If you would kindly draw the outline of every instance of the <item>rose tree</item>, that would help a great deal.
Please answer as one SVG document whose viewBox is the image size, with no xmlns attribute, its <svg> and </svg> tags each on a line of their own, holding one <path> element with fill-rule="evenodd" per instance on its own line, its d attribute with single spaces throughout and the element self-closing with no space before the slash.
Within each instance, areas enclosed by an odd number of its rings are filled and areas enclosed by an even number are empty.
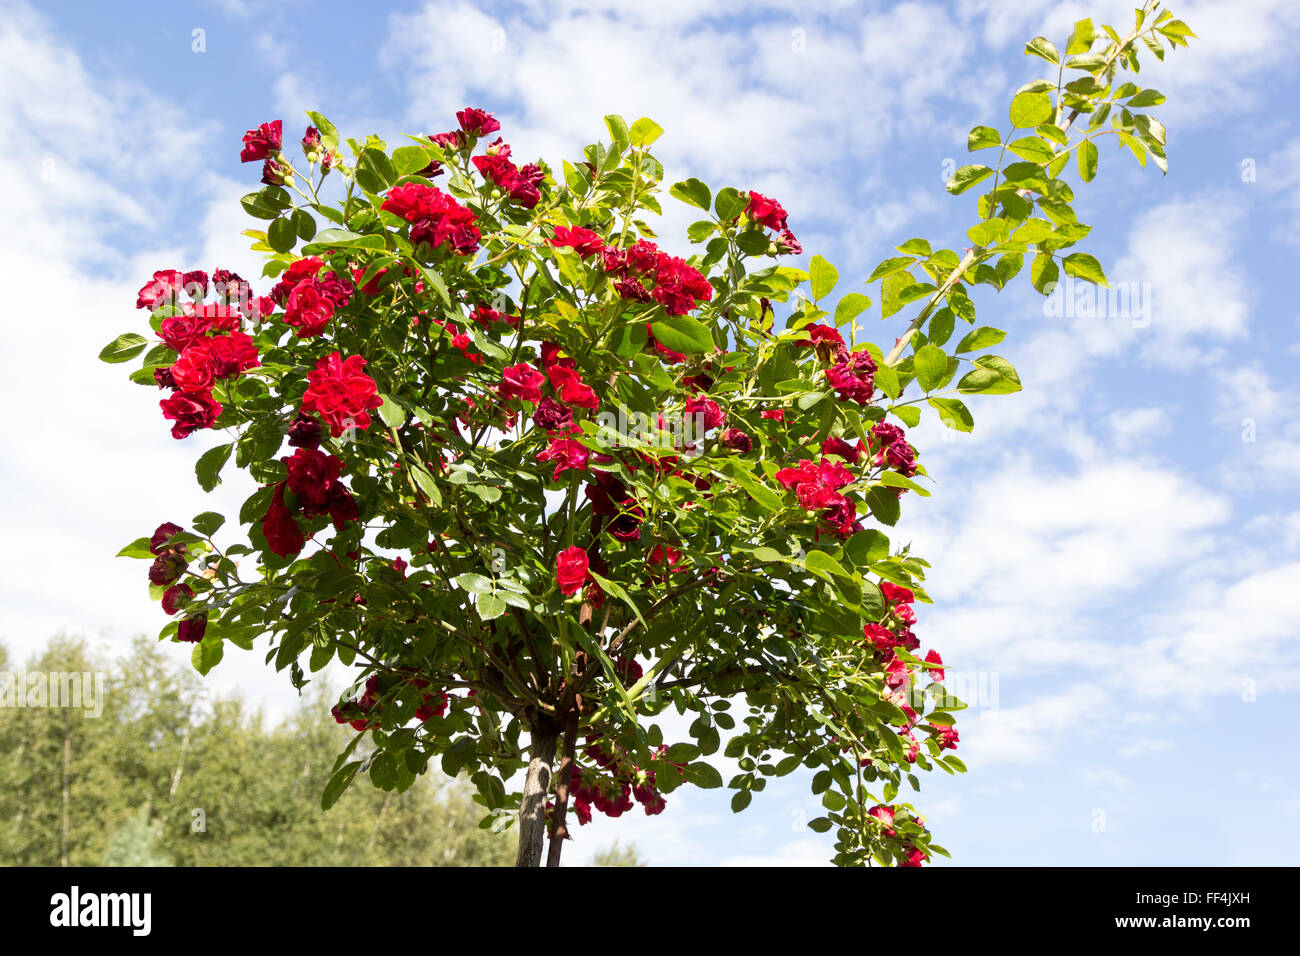
<svg viewBox="0 0 1300 956">
<path fill-rule="evenodd" d="M 973 419 L 961 396 L 1014 393 L 1020 381 L 1008 361 L 987 352 L 1005 333 L 976 323 L 974 288 L 1002 289 L 1027 266 L 1034 287 L 1047 294 L 1060 273 L 1105 284 L 1097 259 L 1073 248 L 1090 230 L 1076 219 L 1067 171 L 1091 181 L 1105 136 L 1164 169 L 1165 128 L 1146 111 L 1164 98 L 1118 76 L 1138 69 L 1138 49 L 1186 45 L 1189 29 L 1151 4 L 1125 36 L 1081 20 L 1062 52 L 1042 37 L 1026 46 L 1055 72 L 1014 94 L 1007 133 L 977 125 L 968 146 L 995 159 L 956 170 L 950 193 L 983 187 L 965 255 L 912 238 L 875 269 L 883 319 L 913 307 L 911 325 L 887 352 L 859 338 L 856 320 L 873 303 L 859 291 L 831 300 L 837 271 L 818 255 L 804 272 L 783 260 L 802 251 L 779 202 L 748 189 L 679 181 L 667 195 L 699 210 L 687 259 L 661 249 L 644 215 L 660 213 L 662 168 L 649 149 L 662 130 L 652 121 L 606 117 L 608 139 L 559 167 L 517 162 L 490 113 L 465 108 L 455 128 L 391 148 L 377 138 L 343 140 L 327 118 L 311 112 L 299 163 L 290 160 L 279 120 L 247 132 L 241 158 L 262 164 L 262 186 L 242 203 L 266 228 L 247 233 L 267 258 L 264 295 L 230 271 L 157 271 L 138 293 L 157 341 L 127 332 L 102 352 L 107 362 L 144 358 L 131 380 L 164 391 L 160 410 L 177 440 L 210 428 L 225 437 L 197 460 L 198 483 L 211 491 L 231 460 L 257 483 L 232 536 L 212 511 L 129 544 L 122 554 L 152 560 L 148 580 L 169 616 L 160 638 L 193 643 L 193 665 L 206 674 L 230 644 L 246 649 L 269 636 L 267 659 L 299 686 L 334 659 L 363 669 L 357 685 L 333 714 L 357 730 L 322 798 L 328 807 L 361 771 L 379 788 L 403 790 L 435 759 L 447 773 L 468 772 L 490 827 L 518 826 L 520 865 L 557 861 L 572 817 L 660 811 L 678 786 L 730 787 L 737 812 L 772 778 L 806 767 L 827 814 L 808 822 L 813 831 L 836 830 L 835 863 L 917 865 L 943 850 L 899 791 L 923 769 L 962 772 L 954 714 L 965 705 L 944 688 L 944 660 L 914 632 L 926 562 L 889 537 L 904 502 L 931 494 L 908 433 L 928 407 L 947 427 L 969 432 Z"/>
</svg>

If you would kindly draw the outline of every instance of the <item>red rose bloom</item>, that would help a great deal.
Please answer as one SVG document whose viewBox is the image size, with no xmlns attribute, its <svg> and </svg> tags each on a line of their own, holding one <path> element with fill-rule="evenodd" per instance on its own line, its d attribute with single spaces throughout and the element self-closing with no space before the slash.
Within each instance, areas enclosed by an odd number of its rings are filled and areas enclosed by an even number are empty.
<svg viewBox="0 0 1300 956">
<path fill-rule="evenodd" d="M 699 420 L 703 423 L 704 430 L 711 430 L 719 427 L 725 422 L 725 414 L 717 403 L 702 393 L 687 400 L 685 407 L 686 416 L 699 416 Z"/>
<path fill-rule="evenodd" d="M 554 236 L 550 241 L 551 246 L 572 248 L 584 259 L 600 251 L 604 247 L 600 236 L 593 231 L 585 228 L 577 227 L 557 226 L 554 231 Z"/>
<path fill-rule="evenodd" d="M 288 434 L 288 444 L 292 447 L 314 449 L 318 447 L 321 441 L 322 429 L 320 422 L 315 419 L 300 414 L 289 427 Z"/>
<path fill-rule="evenodd" d="M 729 449 L 743 454 L 752 450 L 753 445 L 751 436 L 742 430 L 735 428 L 730 428 L 723 432 L 720 438 L 721 443 Z"/>
<path fill-rule="evenodd" d="M 185 349 L 178 359 L 169 369 L 174 386 L 182 392 L 193 394 L 208 392 L 216 381 L 216 371 L 214 363 L 204 341 L 199 341 Z"/>
<path fill-rule="evenodd" d="M 556 579 L 563 594 L 571 595 L 577 592 L 589 578 L 589 559 L 584 549 L 576 546 L 572 546 L 561 551 L 557 558 Z"/>
<path fill-rule="evenodd" d="M 822 443 L 821 450 L 823 455 L 834 455 L 856 464 L 864 452 L 860 440 L 857 446 L 851 445 L 839 437 L 829 437 Z"/>
<path fill-rule="evenodd" d="M 415 245 L 424 242 L 435 248 L 445 241 L 456 254 L 468 255 L 476 251 L 481 234 L 475 224 L 475 217 L 471 211 L 437 188 L 413 182 L 401 185 L 390 190 L 380 208 L 393 213 L 411 223 L 410 238 Z"/>
<path fill-rule="evenodd" d="M 559 429 L 569 425 L 572 421 L 572 411 L 549 396 L 542 398 L 533 416 L 534 423 L 539 427 L 548 431 Z"/>
<path fill-rule="evenodd" d="M 215 374 L 218 379 L 224 379 L 236 376 L 247 370 L 260 366 L 260 359 L 256 346 L 247 334 L 237 330 L 224 335 L 219 335 L 206 340 L 205 347 L 213 363 Z"/>
<path fill-rule="evenodd" d="M 336 483 L 342 468 L 342 461 L 338 458 L 318 450 L 299 448 L 292 456 L 282 459 L 288 471 L 287 486 L 297 496 L 304 510 L 308 512 L 319 512 L 327 510 L 332 487 Z"/>
<path fill-rule="evenodd" d="M 589 453 L 587 448 L 573 439 L 558 438 L 553 440 L 547 449 L 536 456 L 538 461 L 555 461 L 556 465 L 552 480 L 556 482 L 562 472 L 569 469 L 583 471 L 587 468 Z"/>
<path fill-rule="evenodd" d="M 294 517 L 285 504 L 284 499 L 285 483 L 280 483 L 275 489 L 272 502 L 262 521 L 261 529 L 272 552 L 281 557 L 287 557 L 300 553 L 305 543 L 305 536 Z"/>
<path fill-rule="evenodd" d="M 148 573 L 149 582 L 156 586 L 167 586 L 176 581 L 187 566 L 187 560 L 177 552 L 165 552 L 156 557 L 152 563 Z"/>
<path fill-rule="evenodd" d="M 336 351 L 318 361 L 316 369 L 308 375 L 309 385 L 302 402 L 302 412 L 317 413 L 329 427 L 333 436 L 338 437 L 350 428 L 367 429 L 372 421 L 368 411 L 382 405 L 376 384 L 363 370 L 366 364 L 364 357 L 355 355 L 344 358 Z"/>
<path fill-rule="evenodd" d="M 144 284 L 138 292 L 136 307 L 153 310 L 159 306 L 174 301 L 183 292 L 184 278 L 182 273 L 176 270 L 161 270 L 155 272 L 150 280 Z"/>
<path fill-rule="evenodd" d="M 203 326 L 194 316 L 180 315 L 166 317 L 162 321 L 158 332 L 159 336 L 168 347 L 179 354 L 196 341 L 203 334 Z"/>
<path fill-rule="evenodd" d="M 868 811 L 868 815 L 876 819 L 885 825 L 882 831 L 882 835 L 887 838 L 894 838 L 895 832 L 892 827 L 894 820 L 894 811 L 892 807 L 882 805 L 878 805 Z"/>
<path fill-rule="evenodd" d="M 282 137 L 282 121 L 276 120 L 269 123 L 265 123 L 254 129 L 247 130 L 243 138 L 243 147 L 240 157 L 242 163 L 265 160 L 281 149 Z"/>
<path fill-rule="evenodd" d="M 187 437 L 195 431 L 211 427 L 222 412 L 222 406 L 212 398 L 211 393 L 201 393 L 189 394 L 178 391 L 170 397 L 160 402 L 164 418 L 174 422 L 171 433 L 174 438 L 181 439 Z"/>
<path fill-rule="evenodd" d="M 173 616 L 187 604 L 194 594 L 193 590 L 186 584 L 180 583 L 173 585 L 166 590 L 162 598 L 162 608 L 167 615 Z"/>
<path fill-rule="evenodd" d="M 749 191 L 750 200 L 746 211 L 747 218 L 776 231 L 784 231 L 787 227 L 787 213 L 779 203 L 754 191 Z"/>
<path fill-rule="evenodd" d="M 150 552 L 156 556 L 163 554 L 164 546 L 170 538 L 184 530 L 181 526 L 170 522 L 160 524 L 150 539 Z"/>
<path fill-rule="evenodd" d="M 600 402 L 594 390 L 584 383 L 578 373 L 573 369 L 554 364 L 547 369 L 547 375 L 561 402 L 569 405 L 595 410 Z"/>
<path fill-rule="evenodd" d="M 187 618 L 179 622 L 177 637 L 180 642 L 196 643 L 202 640 L 206 630 L 207 614 L 202 614 L 192 618 Z"/>
<path fill-rule="evenodd" d="M 897 636 L 886 627 L 875 623 L 869 623 L 864 626 L 864 637 L 876 650 L 884 651 L 898 644 Z"/>
<path fill-rule="evenodd" d="M 498 387 L 498 395 L 504 401 L 517 397 L 525 401 L 536 404 L 541 401 L 540 387 L 545 381 L 545 376 L 527 363 L 519 363 L 503 369 L 503 381 Z"/>
<path fill-rule="evenodd" d="M 895 585 L 887 581 L 883 581 L 879 587 L 886 600 L 892 605 L 905 604 L 911 604 L 914 600 L 914 594 L 910 589 Z"/>
<path fill-rule="evenodd" d="M 301 281 L 292 288 L 287 300 L 284 321 L 295 328 L 297 337 L 302 338 L 314 337 L 321 334 L 334 313 L 334 302 L 323 294 L 320 280 L 309 278 Z"/>
<path fill-rule="evenodd" d="M 934 680 L 942 682 L 945 678 L 945 669 L 941 666 L 943 663 L 941 656 L 937 651 L 932 649 L 926 655 L 925 660 L 928 664 L 939 665 L 929 669 L 930 674 Z"/>
<path fill-rule="evenodd" d="M 456 116 L 461 129 L 469 136 L 481 137 L 500 130 L 500 123 L 489 113 L 483 110 L 475 108 L 466 108 L 457 112 Z"/>
</svg>

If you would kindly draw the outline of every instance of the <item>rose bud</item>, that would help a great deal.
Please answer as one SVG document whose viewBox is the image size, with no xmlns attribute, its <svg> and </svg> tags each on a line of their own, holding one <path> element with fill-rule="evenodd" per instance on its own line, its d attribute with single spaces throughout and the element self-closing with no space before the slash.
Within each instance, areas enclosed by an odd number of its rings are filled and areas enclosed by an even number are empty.
<svg viewBox="0 0 1300 956">
<path fill-rule="evenodd" d="M 177 636 L 179 640 L 183 642 L 196 643 L 202 640 L 206 629 L 207 615 L 203 614 L 196 617 L 184 619 L 180 622 Z"/>
<path fill-rule="evenodd" d="M 293 178 L 290 168 L 272 159 L 267 159 L 264 164 L 261 182 L 267 185 L 278 186 L 292 186 Z"/>
<path fill-rule="evenodd" d="M 174 553 L 169 553 L 157 557 L 150 566 L 148 577 L 151 584 L 158 586 L 166 586 L 175 582 L 187 565 L 185 559 Z"/>
<path fill-rule="evenodd" d="M 723 432 L 720 439 L 722 444 L 730 450 L 740 453 L 749 453 L 752 449 L 752 439 L 747 433 L 737 428 L 730 428 Z"/>
<path fill-rule="evenodd" d="M 163 547 L 170 538 L 183 531 L 183 527 L 170 522 L 159 525 L 150 539 L 150 552 L 156 556 L 163 555 Z M 184 550 L 182 546 L 179 550 Z"/>
<path fill-rule="evenodd" d="M 292 447 L 298 448 L 315 449 L 320 445 L 322 433 L 322 424 L 317 420 L 307 416 L 300 416 L 290 425 L 288 432 L 288 444 Z"/>
<path fill-rule="evenodd" d="M 193 591 L 187 584 L 179 583 L 169 588 L 164 594 L 162 600 L 162 608 L 167 615 L 173 616 L 187 604 L 194 595 Z"/>
<path fill-rule="evenodd" d="M 301 146 L 304 153 L 310 161 L 315 162 L 318 157 L 318 151 L 321 144 L 321 138 L 317 129 L 312 126 L 308 126 L 301 141 Z"/>
</svg>

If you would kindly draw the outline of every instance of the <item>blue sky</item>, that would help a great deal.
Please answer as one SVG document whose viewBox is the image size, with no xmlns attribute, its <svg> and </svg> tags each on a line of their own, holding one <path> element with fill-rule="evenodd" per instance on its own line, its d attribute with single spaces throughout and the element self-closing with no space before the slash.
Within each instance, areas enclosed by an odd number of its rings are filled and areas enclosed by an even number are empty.
<svg viewBox="0 0 1300 956">
<path fill-rule="evenodd" d="M 667 131 L 656 147 L 671 182 L 689 176 L 761 191 L 782 200 L 805 249 L 830 258 L 850 292 L 894 246 L 915 235 L 960 249 L 974 200 L 945 194 L 945 163 L 964 163 L 966 130 L 978 123 L 1003 126 L 1009 95 L 1044 65 L 1020 54 L 1024 41 L 1041 32 L 1061 44 L 1080 16 L 1127 26 L 1132 4 L 1111 2 L 778 3 L 273 3 L 227 0 L 208 3 L 0 5 L 0 112 L 6 345 L 0 367 L 13 418 L 0 435 L 0 492 L 8 503 L 0 571 L 0 639 L 20 660 L 58 629 L 86 635 L 111 650 L 163 621 L 146 597 L 139 565 L 110 555 L 160 522 L 239 502 L 247 487 L 232 481 L 205 497 L 191 477 L 204 437 L 173 443 L 159 422 L 155 397 L 93 359 L 104 342 L 141 324 L 133 293 L 153 269 L 224 267 L 259 275 L 237 199 L 256 185 L 257 171 L 237 162 L 241 132 L 265 119 L 284 118 L 288 140 L 316 108 L 350 135 L 440 131 L 465 104 L 494 111 L 518 157 L 570 158 L 603 132 L 602 115 L 651 116 Z M 1285 864 L 1300 852 L 1294 712 L 1300 676 L 1300 402 L 1300 312 L 1291 286 L 1300 245 L 1300 130 L 1295 113 L 1300 7 L 1286 0 L 1173 4 L 1202 39 L 1158 65 L 1148 57 L 1140 80 L 1165 92 L 1171 171 L 1166 178 L 1106 144 L 1097 181 L 1078 189 L 1077 211 L 1095 229 L 1083 246 L 1150 302 L 1149 318 L 1052 314 L 1027 284 L 976 299 L 981 322 L 1009 331 L 1003 347 L 1026 385 L 1019 395 L 973 402 L 976 432 L 960 436 L 926 424 L 912 434 L 937 488 L 908 511 L 898 533 L 934 564 L 916 632 L 960 673 L 984 676 L 987 691 L 959 725 L 968 776 L 927 779 L 915 801 L 958 864 Z M 742 815 L 730 814 L 726 793 L 676 792 L 663 816 L 596 823 L 580 832 L 575 862 L 619 835 L 656 863 L 817 863 L 829 844 L 800 825 L 820 811 L 800 778 L 778 781 Z M 277 713 L 292 703 L 292 691 L 252 654 L 231 654 L 210 679 L 214 692 L 237 687 Z M 665 246 L 693 219 L 686 207 L 665 199 Z M 865 335 L 888 343 L 904 323 L 864 315 Z"/>
</svg>

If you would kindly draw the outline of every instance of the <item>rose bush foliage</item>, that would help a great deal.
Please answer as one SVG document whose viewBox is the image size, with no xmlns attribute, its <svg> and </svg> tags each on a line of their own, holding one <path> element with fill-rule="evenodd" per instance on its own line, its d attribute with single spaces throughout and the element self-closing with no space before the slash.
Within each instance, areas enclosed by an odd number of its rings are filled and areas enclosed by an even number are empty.
<svg viewBox="0 0 1300 956">
<path fill-rule="evenodd" d="M 547 819 L 555 862 L 569 815 L 658 813 L 678 786 L 730 787 L 737 812 L 772 778 L 806 767 L 826 813 L 807 825 L 836 832 L 835 863 L 916 865 L 944 851 L 900 791 L 919 788 L 918 771 L 964 772 L 954 716 L 965 705 L 944 688 L 945 663 L 916 619 L 927 563 L 889 535 L 903 505 L 929 495 L 924 465 L 907 434 L 928 407 L 950 429 L 972 429 L 964 396 L 1012 393 L 1021 387 L 1013 366 L 989 351 L 1005 334 L 975 321 L 974 288 L 1002 289 L 1025 269 L 1041 293 L 1065 273 L 1104 284 L 1096 259 L 1074 248 L 1090 231 L 1076 219 L 1067 169 L 1091 181 L 1105 134 L 1164 169 L 1165 129 L 1145 111 L 1164 97 L 1118 76 L 1138 69 L 1138 48 L 1184 45 L 1191 31 L 1152 4 L 1126 36 L 1081 20 L 1063 53 L 1042 37 L 1025 49 L 1058 67 L 1058 80 L 1029 83 L 1014 95 L 1007 134 L 979 125 L 968 143 L 998 160 L 959 168 L 948 187 L 955 195 L 985 183 L 965 255 L 912 238 L 872 272 L 884 320 L 914 305 L 912 323 L 888 352 L 857 336 L 871 299 L 853 290 L 832 301 L 838 273 L 819 255 L 802 271 L 784 258 L 802 251 L 780 202 L 738 184 L 715 190 L 694 178 L 670 186 L 667 196 L 697 209 L 687 259 L 662 249 L 645 216 L 661 212 L 663 168 L 649 149 L 662 130 L 652 121 L 606 117 L 608 138 L 558 167 L 517 161 L 491 113 L 465 108 L 453 129 L 397 145 L 347 138 L 314 112 L 295 162 L 278 119 L 246 133 L 241 159 L 262 165 L 262 188 L 244 197 L 244 209 L 267 226 L 247 233 L 268 260 L 261 277 L 161 269 L 138 292 L 155 340 L 127 332 L 103 351 L 108 362 L 144 357 L 132 380 L 162 391 L 161 415 L 176 440 L 210 429 L 223 437 L 197 460 L 198 482 L 211 491 L 231 460 L 258 483 L 234 522 L 207 511 L 184 528 L 167 522 L 122 553 L 150 559 L 149 585 L 171 619 L 160 637 L 193 644 L 194 666 L 207 673 L 230 643 L 247 650 L 269 636 L 267 660 L 299 686 L 335 658 L 363 673 L 334 716 L 357 730 L 323 798 L 328 806 L 361 771 L 379 788 L 404 790 L 432 762 L 472 777 L 489 826 L 520 825 L 520 862 L 537 863 Z M 727 781 L 716 766 L 722 753 L 739 768 Z"/>
</svg>

